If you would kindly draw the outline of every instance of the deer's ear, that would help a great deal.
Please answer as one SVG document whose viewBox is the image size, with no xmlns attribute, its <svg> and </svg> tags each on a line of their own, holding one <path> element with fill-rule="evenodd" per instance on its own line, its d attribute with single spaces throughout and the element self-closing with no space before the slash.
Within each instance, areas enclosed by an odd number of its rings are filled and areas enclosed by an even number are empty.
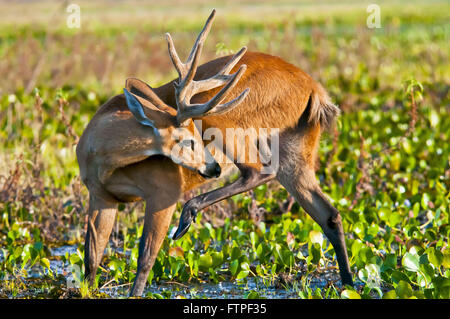
<svg viewBox="0 0 450 319">
<path fill-rule="evenodd" d="M 124 93 L 126 100 L 128 108 L 138 122 L 144 125 L 149 126 L 155 129 L 156 129 L 154 122 L 147 117 L 144 112 L 143 107 L 141 103 L 138 99 L 137 97 L 136 97 L 126 89 L 124 87 Z"/>
<path fill-rule="evenodd" d="M 146 100 L 161 111 L 168 113 L 173 116 L 176 116 L 177 112 L 176 110 L 165 103 L 159 97 L 150 86 L 146 83 L 136 78 L 128 78 L 125 84 L 125 88 L 130 92 Z"/>
</svg>

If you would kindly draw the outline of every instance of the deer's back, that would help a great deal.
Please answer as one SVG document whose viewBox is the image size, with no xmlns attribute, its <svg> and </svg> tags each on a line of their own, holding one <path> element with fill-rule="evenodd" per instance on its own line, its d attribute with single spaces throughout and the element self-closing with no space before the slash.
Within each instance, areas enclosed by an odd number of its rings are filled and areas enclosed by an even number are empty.
<svg viewBox="0 0 450 319">
<path fill-rule="evenodd" d="M 247 70 L 237 84 L 223 101 L 227 101 L 238 96 L 245 88 L 250 88 L 250 93 L 240 105 L 225 114 L 205 117 L 203 122 L 206 127 L 240 127 L 245 129 L 249 127 L 260 128 L 285 128 L 294 127 L 298 122 L 307 105 L 310 94 L 320 85 L 301 69 L 275 56 L 256 52 L 247 52 L 236 65 L 231 73 L 236 72 L 240 65 L 247 64 Z M 231 56 L 224 56 L 216 59 L 199 66 L 194 80 L 201 80 L 213 76 L 227 63 Z M 172 81 L 156 90 L 157 94 L 169 105 L 176 107 L 175 96 Z M 212 98 L 221 88 L 217 88 L 206 92 L 195 95 L 192 99 L 192 103 L 202 103 Z"/>
</svg>

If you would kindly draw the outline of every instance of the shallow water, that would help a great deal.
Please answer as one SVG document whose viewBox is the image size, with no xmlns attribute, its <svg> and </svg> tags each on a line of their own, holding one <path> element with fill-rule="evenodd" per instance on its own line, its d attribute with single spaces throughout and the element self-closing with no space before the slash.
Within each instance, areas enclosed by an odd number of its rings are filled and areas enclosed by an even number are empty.
<svg viewBox="0 0 450 319">
<path fill-rule="evenodd" d="M 269 280 L 264 280 L 257 277 L 247 277 L 247 282 L 235 282 L 203 283 L 199 284 L 171 282 L 170 281 L 154 283 L 146 288 L 144 292 L 144 296 L 150 293 L 154 294 L 157 293 L 169 298 L 207 298 L 232 299 L 245 298 L 248 293 L 252 291 L 258 292 L 260 297 L 273 299 L 278 298 L 299 298 L 298 291 L 302 289 L 298 278 L 289 280 L 288 285 L 284 284 L 277 284 Z M 77 269 L 61 260 L 54 259 L 50 259 L 50 267 L 54 275 L 61 275 L 66 278 L 66 282 L 67 288 L 77 288 L 78 286 L 74 278 L 74 274 L 81 277 L 81 272 Z M 340 286 L 338 270 L 332 269 L 326 271 L 319 276 L 308 278 L 308 286 L 312 289 L 326 287 L 329 281 L 333 281 L 338 288 Z M 104 284 L 104 287 L 100 287 L 100 292 L 105 294 L 112 298 L 123 298 L 128 296 L 132 284 L 120 285 L 114 282 Z M 55 247 L 50 250 L 53 257 L 64 256 L 67 252 L 69 255 L 77 252 L 77 245 L 66 245 L 68 246 Z M 42 268 L 38 267 L 34 267 L 27 270 L 27 274 L 26 279 L 38 279 L 43 277 Z M 17 297 L 31 297 L 35 294 L 34 290 L 30 290 L 16 296 Z"/>
</svg>

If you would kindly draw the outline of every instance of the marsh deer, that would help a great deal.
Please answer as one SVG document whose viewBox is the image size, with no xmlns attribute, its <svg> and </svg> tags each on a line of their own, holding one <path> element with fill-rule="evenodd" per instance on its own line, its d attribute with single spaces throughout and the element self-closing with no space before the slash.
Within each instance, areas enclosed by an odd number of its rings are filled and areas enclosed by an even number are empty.
<svg viewBox="0 0 450 319">
<path fill-rule="evenodd" d="M 330 203 L 321 190 L 315 176 L 318 146 L 321 132 L 330 125 L 339 112 L 321 85 L 300 69 L 278 57 L 261 53 L 240 51 L 234 56 L 221 57 L 199 66 L 198 64 L 204 41 L 209 31 L 215 14 L 213 10 L 196 41 L 186 63 L 182 63 L 177 54 L 171 36 L 167 35 L 169 55 L 178 73 L 178 78 L 158 88 L 153 88 L 137 80 L 129 84 L 127 91 L 132 92 L 136 100 L 127 99 L 122 95 L 116 96 L 102 106 L 86 129 L 76 150 L 82 177 L 90 192 L 89 217 L 85 254 L 86 275 L 92 282 L 114 223 L 118 202 L 128 202 L 144 199 L 146 204 L 143 234 L 140 240 L 137 274 L 130 295 L 142 295 L 146 281 L 168 229 L 177 202 L 185 192 L 191 190 L 207 181 L 194 166 L 178 165 L 163 152 L 146 151 L 138 156 L 129 156 L 124 150 L 131 144 L 140 149 L 146 142 L 145 134 L 156 134 L 142 123 L 140 112 L 129 112 L 135 109 L 144 110 L 147 118 L 152 119 L 157 129 L 181 125 L 189 128 L 194 134 L 196 128 L 191 119 L 201 119 L 200 135 L 212 127 L 221 133 L 221 144 L 241 149 L 247 147 L 227 138 L 226 128 L 275 128 L 279 130 L 279 164 L 275 171 L 262 173 L 265 165 L 260 159 L 249 161 L 248 156 L 240 157 L 238 151 L 232 154 L 231 163 L 225 160 L 218 163 L 222 166 L 236 165 L 241 175 L 233 182 L 221 188 L 196 196 L 185 203 L 174 239 L 180 238 L 186 231 L 198 211 L 228 197 L 246 191 L 274 179 L 278 180 L 306 211 L 321 227 L 334 248 L 343 284 L 352 284 L 352 276 L 350 271 L 340 214 Z M 113 125 L 116 138 L 96 133 L 93 122 L 109 122 L 101 117 L 119 118 L 124 117 L 127 121 L 123 126 Z M 112 149 L 123 161 L 119 166 L 108 163 Z M 106 175 L 99 174 L 99 169 L 96 163 L 103 163 L 108 169 Z M 93 153 L 91 143 L 102 148 L 103 154 Z M 170 115 L 170 121 L 159 114 L 162 110 Z M 225 98 L 232 99 L 230 103 L 218 104 Z M 247 136 L 244 144 L 250 143 L 252 138 Z M 153 110 L 155 104 L 164 106 Z M 136 104 L 127 107 L 127 102 Z"/>
</svg>

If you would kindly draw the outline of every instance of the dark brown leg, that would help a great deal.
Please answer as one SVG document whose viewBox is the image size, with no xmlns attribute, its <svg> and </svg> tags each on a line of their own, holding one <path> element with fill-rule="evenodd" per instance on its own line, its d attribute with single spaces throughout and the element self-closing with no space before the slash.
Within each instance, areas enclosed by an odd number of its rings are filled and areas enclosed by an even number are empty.
<svg viewBox="0 0 450 319">
<path fill-rule="evenodd" d="M 197 212 L 219 201 L 234 195 L 250 190 L 275 178 L 275 175 L 264 174 L 260 174 L 258 170 L 245 167 L 246 168 L 240 167 L 241 171 L 241 176 L 231 184 L 222 187 L 195 197 L 186 202 L 183 208 L 178 228 L 173 237 L 174 240 L 181 238 L 188 230 L 192 221 L 196 217 Z"/>
<path fill-rule="evenodd" d="M 341 277 L 343 284 L 353 285 L 349 264 L 343 229 L 342 224 L 341 217 L 337 209 L 333 207 L 322 192 L 316 180 L 315 175 L 313 170 L 307 166 L 297 166 L 295 170 L 280 170 L 277 177 L 280 182 L 305 210 L 321 227 L 334 248 L 336 255 Z"/>
</svg>

